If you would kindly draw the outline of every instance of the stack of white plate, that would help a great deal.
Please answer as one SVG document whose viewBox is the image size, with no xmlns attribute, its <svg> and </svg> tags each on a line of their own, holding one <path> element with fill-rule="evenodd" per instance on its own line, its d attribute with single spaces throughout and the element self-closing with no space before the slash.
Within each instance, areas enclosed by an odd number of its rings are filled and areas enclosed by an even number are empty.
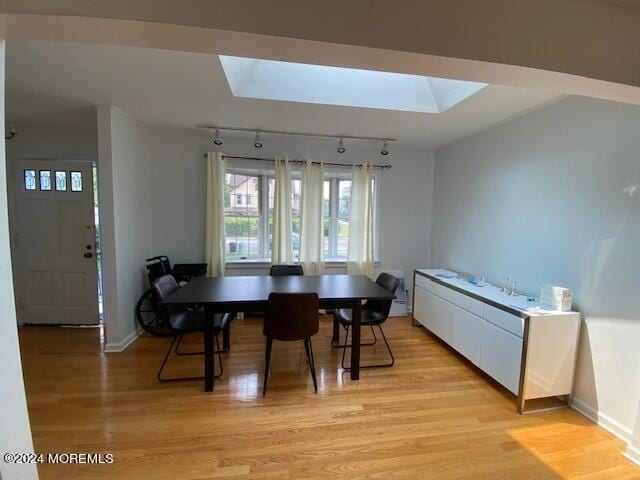
<svg viewBox="0 0 640 480">
<path fill-rule="evenodd" d="M 572 292 L 570 289 L 547 284 L 541 286 L 540 303 L 544 308 L 557 311 L 570 311 L 572 304 Z"/>
</svg>

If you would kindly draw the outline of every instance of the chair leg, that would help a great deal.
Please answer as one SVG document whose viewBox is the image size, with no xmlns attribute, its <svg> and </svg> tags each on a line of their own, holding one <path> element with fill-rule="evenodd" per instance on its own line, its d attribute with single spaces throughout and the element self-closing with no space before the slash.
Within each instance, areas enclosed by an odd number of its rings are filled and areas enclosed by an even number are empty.
<svg viewBox="0 0 640 480">
<path fill-rule="evenodd" d="M 394 365 L 395 361 L 392 351 L 388 342 L 385 335 L 381 325 L 377 325 L 379 330 L 381 334 L 391 359 L 390 363 L 380 364 L 364 365 L 360 364 L 360 368 L 379 368 L 390 367 Z M 343 370 L 348 371 L 350 370 L 350 367 L 345 367 L 344 361 L 345 359 L 345 355 L 346 347 L 344 352 L 343 350 L 342 365 Z M 345 345 L 347 343 L 345 338 Z M 348 336 L 348 329 L 347 334 Z"/>
<path fill-rule="evenodd" d="M 312 348 L 311 339 L 309 336 L 304 339 L 305 352 L 306 352 L 307 359 L 311 373 L 314 386 L 315 393 L 317 393 L 317 384 L 315 372 L 315 367 Z"/>
<path fill-rule="evenodd" d="M 345 366 L 345 356 L 347 348 L 349 332 L 349 327 L 346 327 L 344 346 L 342 347 L 343 351 L 341 364 L 343 369 L 346 370 L 348 369 Z"/>
<path fill-rule="evenodd" d="M 218 378 L 222 377 L 223 373 L 224 373 L 223 368 L 222 351 L 220 348 L 219 340 L 219 336 L 217 332 L 215 335 L 216 352 L 218 356 L 218 358 L 220 369 L 220 373 L 214 377 Z"/>
<path fill-rule="evenodd" d="M 317 393 L 317 385 L 315 367 L 315 360 L 313 350 L 311 337 L 310 336 L 308 341 L 310 353 L 311 363 L 312 368 L 311 373 L 312 371 L 312 377 L 314 385 L 315 393 Z"/>
<path fill-rule="evenodd" d="M 205 351 L 189 352 L 183 352 L 178 349 L 181 345 L 182 341 L 184 337 L 184 334 L 181 335 L 179 335 L 179 339 L 176 344 L 175 346 L 174 353 L 178 356 L 184 356 L 203 355 Z"/>
<path fill-rule="evenodd" d="M 267 337 L 266 341 L 265 360 L 264 382 L 263 385 L 263 396 L 267 395 L 266 394 L 267 384 L 269 372 L 270 360 L 272 345 L 272 341 L 273 341 L 272 337 Z"/>
<path fill-rule="evenodd" d="M 361 346 L 372 346 L 376 344 L 377 342 L 377 337 L 374 330 L 372 325 L 370 325 L 370 328 L 374 339 L 373 342 L 369 342 L 361 343 Z M 345 348 L 345 345 L 337 343 L 336 342 L 332 340 L 332 348 L 335 348 L 340 349 Z M 346 345 L 346 348 L 350 348 L 352 346 L 350 345 Z M 339 336 L 336 337 L 339 338 Z"/>
<path fill-rule="evenodd" d="M 157 373 L 157 379 L 161 382 L 181 381 L 194 380 L 199 380 L 205 378 L 202 376 L 181 377 L 163 378 L 162 373 L 165 367 L 168 360 L 170 354 L 176 345 L 179 340 L 179 336 L 174 336 L 172 341 L 164 357 L 160 368 Z"/>
</svg>

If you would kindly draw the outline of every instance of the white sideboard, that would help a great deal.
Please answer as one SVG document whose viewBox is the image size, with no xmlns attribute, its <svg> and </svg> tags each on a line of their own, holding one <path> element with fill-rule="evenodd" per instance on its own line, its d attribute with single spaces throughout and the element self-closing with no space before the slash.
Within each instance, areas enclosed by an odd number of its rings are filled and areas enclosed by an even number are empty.
<svg viewBox="0 0 640 480">
<path fill-rule="evenodd" d="M 572 389 L 580 324 L 580 313 L 574 312 L 527 311 L 537 305 L 523 296 L 508 296 L 490 283 L 480 287 L 460 278 L 442 278 L 452 272 L 441 270 L 416 269 L 414 275 L 413 318 L 487 374 L 517 396 L 517 406 L 520 413 L 539 410 L 527 408 L 527 400 L 556 397 L 568 404 Z"/>
</svg>

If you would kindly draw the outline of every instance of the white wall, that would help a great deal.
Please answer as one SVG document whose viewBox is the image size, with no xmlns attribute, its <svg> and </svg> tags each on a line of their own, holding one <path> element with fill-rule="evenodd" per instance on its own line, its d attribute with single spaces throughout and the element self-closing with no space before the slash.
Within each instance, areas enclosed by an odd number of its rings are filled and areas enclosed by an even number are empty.
<svg viewBox="0 0 640 480">
<path fill-rule="evenodd" d="M 6 169 L 4 140 L 0 140 L 0 313 L 0 406 L 0 453 L 33 453 L 33 447 L 26 402 L 18 339 L 11 266 L 6 180 Z M 38 479 L 35 464 L 21 465 L 6 463 L 0 458 L 0 477 L 6 480 L 21 480 Z M 0 39 L 0 89 L 4 92 L 5 41 Z M 0 98 L 0 117 L 4 118 L 4 94 Z M 4 139 L 4 122 L 0 122 L 0 133 Z"/>
<path fill-rule="evenodd" d="M 147 256 L 167 254 L 173 262 L 204 262 L 205 166 L 204 152 L 217 148 L 228 154 L 273 158 L 277 154 L 287 155 L 291 158 L 307 157 L 328 162 L 360 163 L 364 161 L 393 164 L 392 169 L 381 171 L 379 194 L 380 216 L 379 256 L 381 269 L 403 270 L 410 289 L 413 268 L 418 264 L 423 265 L 429 261 L 429 246 L 433 157 L 431 151 L 405 148 L 400 145 L 391 145 L 391 154 L 385 157 L 379 155 L 380 144 L 348 145 L 347 152 L 342 155 L 336 154 L 336 142 L 263 136 L 264 149 L 254 149 L 252 135 L 225 137 L 223 146 L 215 147 L 207 135 L 197 131 L 182 131 L 158 129 L 148 129 L 149 137 L 151 195 L 153 207 L 150 213 L 154 238 Z M 251 268 L 231 267 L 226 272 L 231 275 L 241 273 L 266 273 L 267 267 Z M 247 166 L 247 162 L 235 162 L 237 166 Z M 330 273 L 344 270 L 331 269 Z"/>
<path fill-rule="evenodd" d="M 629 441 L 632 435 L 640 403 L 640 160 L 640 108 L 573 96 L 529 113 L 438 150 L 435 155 L 432 265 L 485 275 L 488 280 L 499 283 L 504 275 L 517 279 L 519 290 L 538 296 L 540 284 L 547 282 L 573 288 L 576 308 L 584 314 L 574 397 L 577 406 Z"/>
<path fill-rule="evenodd" d="M 99 191 L 103 261 L 104 310 L 106 329 L 106 351 L 120 351 L 137 337 L 137 327 L 134 313 L 137 299 L 147 287 L 144 263 L 153 236 L 149 229 L 150 225 L 151 197 L 149 192 L 150 178 L 150 164 L 146 149 L 149 143 L 145 129 L 125 113 L 113 107 L 98 107 Z"/>
</svg>

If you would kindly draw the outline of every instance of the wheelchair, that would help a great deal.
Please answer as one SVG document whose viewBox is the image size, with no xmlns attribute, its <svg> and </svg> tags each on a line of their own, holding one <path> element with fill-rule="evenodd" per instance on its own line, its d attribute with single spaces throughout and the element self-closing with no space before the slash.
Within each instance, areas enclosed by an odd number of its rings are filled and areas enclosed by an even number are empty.
<svg viewBox="0 0 640 480">
<path fill-rule="evenodd" d="M 136 306 L 136 318 L 139 324 L 144 330 L 152 335 L 160 337 L 168 337 L 176 335 L 166 320 L 166 318 L 152 288 L 148 288 L 139 299 Z M 188 283 L 192 278 L 205 275 L 207 271 L 207 264 L 174 264 L 172 267 L 170 261 L 167 256 L 162 255 L 146 259 L 146 269 L 150 287 L 157 278 L 169 274 L 173 276 L 180 285 Z"/>
</svg>

